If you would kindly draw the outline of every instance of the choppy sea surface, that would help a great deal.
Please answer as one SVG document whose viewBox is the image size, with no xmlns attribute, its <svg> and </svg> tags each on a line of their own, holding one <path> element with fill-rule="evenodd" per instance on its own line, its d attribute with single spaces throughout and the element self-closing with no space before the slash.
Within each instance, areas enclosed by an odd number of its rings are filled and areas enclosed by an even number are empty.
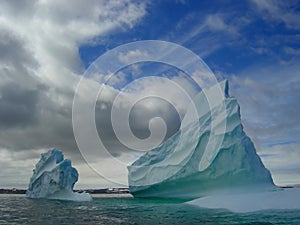
<svg viewBox="0 0 300 225">
<path fill-rule="evenodd" d="M 137 199 L 133 198 L 128 195 L 101 195 L 93 196 L 93 202 L 77 202 L 39 199 L 35 200 L 31 199 L 27 199 L 24 195 L 10 195 L 0 194 L 0 224 L 101 224 L 109 225 L 112 224 L 140 224 L 144 225 L 149 224 L 218 224 L 280 224 L 300 224 L 300 210 L 279 210 L 261 211 L 253 213 L 234 213 L 224 210 L 202 209 L 176 201 L 150 200 Z"/>
</svg>

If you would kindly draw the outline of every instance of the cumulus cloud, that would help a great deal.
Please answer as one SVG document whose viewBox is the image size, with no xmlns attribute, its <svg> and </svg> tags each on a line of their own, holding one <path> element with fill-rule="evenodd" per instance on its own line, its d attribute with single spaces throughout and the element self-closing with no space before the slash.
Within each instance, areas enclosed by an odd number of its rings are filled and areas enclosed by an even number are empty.
<svg viewBox="0 0 300 225">
<path fill-rule="evenodd" d="M 11 171 L 6 172 L 12 176 L 9 182 L 3 174 L 0 178 L 0 183 L 13 183 L 12 179 L 19 179 L 13 175 L 20 171 L 26 171 L 28 179 L 32 168 L 32 156 L 36 157 L 41 152 L 51 147 L 61 148 L 67 155 L 71 153 L 76 162 L 80 160 L 73 133 L 71 115 L 74 92 L 80 77 L 84 70 L 78 51 L 79 46 L 86 43 L 94 42 L 94 39 L 119 30 L 131 29 L 146 13 L 146 2 L 134 2 L 130 0 L 122 1 L 99 1 L 91 0 L 87 1 L 79 0 L 70 2 L 66 1 L 49 1 L 45 0 L 35 1 L 13 1 L 8 0 L 0 2 L 0 51 L 5 54 L 0 55 L 0 129 L 1 154 L 5 154 L 6 164 L 1 164 L 1 171 L 5 173 L 4 168 L 10 168 Z M 22 164 L 29 167 L 22 170 L 20 155 L 24 154 L 31 163 Z M 30 154 L 37 151 L 38 154 Z"/>
<path fill-rule="evenodd" d="M 89 184 L 107 181 L 95 181 L 95 175 L 83 162 L 75 140 L 72 125 L 72 104 L 76 88 L 84 69 L 78 51 L 80 45 L 96 42 L 101 37 L 120 30 L 131 29 L 146 13 L 146 2 L 127 1 L 91 1 L 76 0 L 71 3 L 64 1 L 23 1 L 20 6 L 19 1 L 2 1 L 0 9 L 0 51 L 7 54 L 0 54 L 0 152 L 7 161 L 0 166 L 4 174 L 0 177 L 0 183 L 14 184 L 25 187 L 34 163 L 38 159 L 41 152 L 53 147 L 62 149 L 68 158 L 83 170 L 81 181 Z M 135 99 L 148 95 L 163 96 L 140 99 L 131 110 L 130 118 L 117 118 L 122 120 L 129 119 L 130 127 L 134 135 L 141 139 L 149 137 L 149 123 L 153 117 L 161 117 L 168 126 L 165 138 L 173 134 L 180 126 L 180 118 L 185 112 L 188 101 L 187 96 L 194 96 L 198 91 L 190 81 L 179 71 L 174 71 L 164 75 L 165 68 L 161 67 L 154 71 L 148 71 L 149 78 L 131 85 L 130 89 L 117 89 L 143 76 L 144 69 L 142 65 L 134 64 L 126 71 L 120 71 L 108 81 L 97 100 L 95 120 L 100 137 L 112 156 L 128 161 L 132 161 L 141 154 L 133 151 L 127 154 L 130 149 L 119 141 L 111 124 L 111 111 L 116 97 L 122 95 L 119 110 L 126 110 Z M 83 78 L 85 92 L 79 94 L 82 102 L 87 101 L 90 96 L 89 92 L 97 92 L 110 74 L 94 74 L 93 77 Z M 99 149 L 95 149 L 95 163 L 101 163 L 109 170 L 126 178 L 126 171 L 118 171 L 107 158 L 103 158 Z M 120 53 L 117 59 L 126 64 L 131 58 L 140 58 L 147 57 L 147 52 L 135 50 L 127 53 Z M 17 181 L 17 174 L 21 167 L 25 179 Z M 22 5 L 22 14 L 17 13 Z M 182 95 L 182 89 L 188 92 Z M 20 168 L 21 161 L 25 161 Z M 5 173 L 10 173 L 10 178 Z M 155 79 L 150 75 L 156 75 Z"/>
<path fill-rule="evenodd" d="M 157 138 L 164 140 L 174 133 L 180 127 L 180 120 L 186 112 L 187 105 L 191 99 L 199 90 L 193 82 L 188 80 L 187 75 L 180 71 L 173 69 L 170 75 L 165 74 L 169 70 L 164 66 L 158 66 L 154 71 L 152 65 L 150 74 L 154 74 L 157 76 L 143 76 L 143 73 L 138 76 L 134 73 L 133 77 L 126 78 L 127 85 L 123 86 L 120 91 L 108 85 L 101 86 L 101 91 L 99 94 L 96 106 L 96 116 L 97 126 L 101 139 L 109 149 L 114 149 L 113 154 L 121 153 L 128 150 L 127 146 L 122 146 L 117 140 L 115 133 L 121 125 L 128 122 L 130 125 L 130 129 L 121 132 L 124 142 L 130 145 L 132 141 L 130 137 L 132 133 L 140 139 L 147 138 L 150 134 L 149 126 L 153 118 L 158 117 L 162 118 L 165 122 L 167 126 L 166 136 L 158 137 Z M 113 76 L 119 77 L 119 73 L 130 75 L 130 66 L 124 71 L 119 72 Z M 144 66 L 140 65 L 140 70 L 149 73 L 145 68 L 146 62 Z M 118 114 L 110 114 L 113 107 Z M 117 126 L 112 128 L 111 119 Z M 136 66 L 132 66 L 134 71 Z M 89 132 L 84 135 L 89 136 Z M 90 83 L 87 87 L 91 88 Z M 156 126 L 158 130 L 159 125 Z"/>
</svg>

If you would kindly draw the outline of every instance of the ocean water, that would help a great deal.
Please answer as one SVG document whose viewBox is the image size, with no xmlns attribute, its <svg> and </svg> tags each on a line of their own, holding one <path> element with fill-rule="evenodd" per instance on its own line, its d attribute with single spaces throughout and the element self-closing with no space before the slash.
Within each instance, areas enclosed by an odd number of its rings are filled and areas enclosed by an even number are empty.
<svg viewBox="0 0 300 225">
<path fill-rule="evenodd" d="M 34 199 L 28 199 L 23 195 L 0 195 L 0 224 L 101 224 L 109 225 L 112 224 L 139 224 L 143 225 L 150 224 L 214 224 L 290 224 L 300 224 L 300 211 L 291 210 L 281 211 L 277 210 L 254 212 L 256 213 L 232 213 L 225 210 L 220 210 L 202 209 L 195 207 L 176 201 L 150 200 L 137 199 L 124 195 L 102 195 L 94 196 L 93 202 L 77 202 L 53 200 Z"/>
</svg>

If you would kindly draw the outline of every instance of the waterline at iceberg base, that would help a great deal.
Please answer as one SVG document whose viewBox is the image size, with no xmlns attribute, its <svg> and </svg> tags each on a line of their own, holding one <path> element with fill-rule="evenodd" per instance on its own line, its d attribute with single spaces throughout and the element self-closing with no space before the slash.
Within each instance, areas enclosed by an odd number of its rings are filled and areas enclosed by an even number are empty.
<svg viewBox="0 0 300 225">
<path fill-rule="evenodd" d="M 270 172 L 264 166 L 261 160 L 257 154 L 253 143 L 243 130 L 240 115 L 240 109 L 236 99 L 228 95 L 228 81 L 224 81 L 206 90 L 204 90 L 194 98 L 194 106 L 190 106 L 182 122 L 181 129 L 159 147 L 149 151 L 128 167 L 129 173 L 129 191 L 136 197 L 176 198 L 189 199 L 193 199 L 210 195 L 274 190 L 276 187 L 273 182 Z M 197 109 L 197 118 L 191 119 L 191 111 L 195 108 Z M 221 96 L 216 94 L 219 91 L 223 92 Z"/>
</svg>

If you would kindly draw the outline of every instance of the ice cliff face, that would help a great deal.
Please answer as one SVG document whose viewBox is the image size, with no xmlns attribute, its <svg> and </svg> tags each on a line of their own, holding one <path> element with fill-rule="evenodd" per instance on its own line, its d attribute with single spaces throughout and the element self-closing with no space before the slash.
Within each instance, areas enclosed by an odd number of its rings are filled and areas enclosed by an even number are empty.
<svg viewBox="0 0 300 225">
<path fill-rule="evenodd" d="M 29 187 L 26 196 L 30 198 L 47 198 L 84 201 L 90 201 L 91 199 L 90 195 L 86 193 L 79 194 L 73 192 L 73 188 L 78 179 L 78 173 L 76 169 L 71 166 L 71 161 L 67 159 L 64 159 L 63 153 L 59 150 L 55 149 L 51 149 L 46 153 L 41 154 L 41 158 L 33 171 L 33 174 L 30 180 Z"/>
<path fill-rule="evenodd" d="M 204 90 L 194 98 L 194 102 L 189 108 L 182 122 L 181 129 L 159 147 L 149 151 L 128 167 L 129 172 L 128 179 L 130 192 L 136 197 L 151 197 L 192 199 L 208 195 L 215 194 L 238 192 L 252 192 L 275 188 L 270 173 L 265 167 L 257 154 L 254 146 L 249 137 L 245 134 L 241 123 L 239 106 L 236 99 L 228 95 L 228 82 L 224 81 L 206 90 Z M 223 97 L 216 93 L 221 92 Z"/>
</svg>

